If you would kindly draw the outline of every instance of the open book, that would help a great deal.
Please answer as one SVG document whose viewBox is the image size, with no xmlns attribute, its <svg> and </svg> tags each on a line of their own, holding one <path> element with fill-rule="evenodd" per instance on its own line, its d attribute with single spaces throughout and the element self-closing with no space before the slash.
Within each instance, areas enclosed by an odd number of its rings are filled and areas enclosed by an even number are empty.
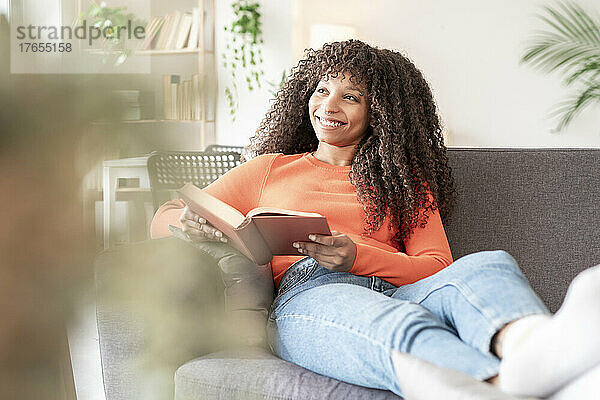
<svg viewBox="0 0 600 400">
<path fill-rule="evenodd" d="M 261 207 L 253 209 L 244 215 L 234 208 L 200 189 L 191 183 L 187 183 L 178 191 L 184 201 L 192 211 L 204 218 L 217 229 L 229 238 L 232 245 L 258 265 L 263 265 L 269 263 L 274 255 L 301 255 L 291 244 L 296 241 L 309 241 L 308 237 L 310 233 L 325 235 L 332 235 L 325 217 L 317 213 L 293 211 L 269 207 Z"/>
</svg>

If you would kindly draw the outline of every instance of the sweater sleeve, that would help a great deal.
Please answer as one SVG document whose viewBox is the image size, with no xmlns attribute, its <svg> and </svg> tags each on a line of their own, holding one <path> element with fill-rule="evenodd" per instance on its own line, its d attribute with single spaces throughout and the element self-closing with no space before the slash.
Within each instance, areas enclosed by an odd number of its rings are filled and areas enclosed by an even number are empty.
<svg viewBox="0 0 600 400">
<path fill-rule="evenodd" d="M 425 228 L 417 227 L 409 238 L 404 241 L 406 253 L 386 250 L 368 243 L 356 243 L 357 253 L 354 264 L 349 272 L 353 273 L 359 266 L 361 275 L 377 276 L 397 286 L 412 283 L 434 274 L 452 263 L 452 256 L 438 210 L 430 214 Z"/>
<path fill-rule="evenodd" d="M 253 208 L 257 207 L 267 175 L 276 154 L 267 154 L 259 156 L 232 169 L 215 181 L 203 189 L 208 193 L 240 211 L 244 215 Z M 153 218 L 150 229 L 151 239 L 159 238 L 172 235 L 167 225 L 181 226 L 179 219 L 186 204 L 180 199 L 171 200 L 160 206 Z"/>
</svg>

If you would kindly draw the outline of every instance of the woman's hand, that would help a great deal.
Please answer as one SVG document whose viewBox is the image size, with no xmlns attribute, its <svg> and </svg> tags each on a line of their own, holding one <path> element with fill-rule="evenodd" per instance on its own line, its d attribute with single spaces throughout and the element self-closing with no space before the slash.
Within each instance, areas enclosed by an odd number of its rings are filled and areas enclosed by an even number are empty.
<svg viewBox="0 0 600 400">
<path fill-rule="evenodd" d="M 207 222 L 206 220 L 195 213 L 186 205 L 180 217 L 183 233 L 187 235 L 192 241 L 213 241 L 228 242 L 227 237 Z"/>
<path fill-rule="evenodd" d="M 299 253 L 309 256 L 316 260 L 322 266 L 333 271 L 348 272 L 353 266 L 357 251 L 355 243 L 347 236 L 337 231 L 332 231 L 332 236 L 312 234 L 308 237 L 313 242 L 294 242 L 293 246 L 298 249 Z"/>
</svg>

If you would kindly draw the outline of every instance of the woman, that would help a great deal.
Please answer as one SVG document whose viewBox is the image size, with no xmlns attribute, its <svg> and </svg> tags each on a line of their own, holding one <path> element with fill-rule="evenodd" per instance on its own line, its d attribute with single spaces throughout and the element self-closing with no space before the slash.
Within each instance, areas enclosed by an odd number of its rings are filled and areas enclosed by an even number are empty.
<svg viewBox="0 0 600 400">
<path fill-rule="evenodd" d="M 410 61 L 397 52 L 374 48 L 358 40 L 327 44 L 318 51 L 310 50 L 293 70 L 246 150 L 254 157 L 204 189 L 244 213 L 257 206 L 270 206 L 324 214 L 333 230 L 331 236 L 312 235 L 307 241 L 294 244 L 300 255 L 275 257 L 271 263 L 277 294 L 269 315 L 268 330 L 270 346 L 275 354 L 318 373 L 363 386 L 386 389 L 401 395 L 391 358 L 391 350 L 397 350 L 492 383 L 498 383 L 498 371 L 504 390 L 523 395 L 546 395 L 600 362 L 600 349 L 573 355 L 573 361 L 554 350 L 568 368 L 558 374 L 548 372 L 533 384 L 528 374 L 541 358 L 535 358 L 541 348 L 546 356 L 560 344 L 552 342 L 555 329 L 569 333 L 563 340 L 578 340 L 580 333 L 569 331 L 569 321 L 582 313 L 598 311 L 597 295 L 600 269 L 590 270 L 573 285 L 564 307 L 553 319 L 530 287 L 512 257 L 503 251 L 475 253 L 453 262 L 441 219 L 449 214 L 454 198 L 454 184 L 448 164 L 435 104 L 425 79 Z M 228 240 L 204 220 L 190 211 L 180 199 L 165 203 L 157 212 L 152 225 L 152 237 L 166 236 L 168 224 L 180 224 L 188 236 L 196 240 Z M 584 304 L 592 297 L 594 307 Z M 592 317 L 592 326 L 600 326 Z"/>
</svg>

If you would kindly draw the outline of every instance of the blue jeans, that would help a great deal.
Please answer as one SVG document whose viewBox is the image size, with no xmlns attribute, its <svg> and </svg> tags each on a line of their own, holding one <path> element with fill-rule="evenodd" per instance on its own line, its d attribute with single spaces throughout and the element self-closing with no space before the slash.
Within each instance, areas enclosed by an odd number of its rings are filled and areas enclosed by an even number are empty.
<svg viewBox="0 0 600 400">
<path fill-rule="evenodd" d="M 292 265 L 283 276 L 267 322 L 268 341 L 273 353 L 284 359 L 323 375 L 361 386 L 389 390 L 401 396 L 402 392 L 397 382 L 391 358 L 391 350 L 396 349 L 440 366 L 461 371 L 479 380 L 484 380 L 497 375 L 500 360 L 489 350 L 492 336 L 508 322 L 530 314 L 550 313 L 534 292 L 512 257 L 504 251 L 485 251 L 463 257 L 438 273 L 414 283 L 397 287 L 377 277 L 369 277 L 331 271 L 319 265 L 314 259 L 306 257 Z"/>
</svg>

